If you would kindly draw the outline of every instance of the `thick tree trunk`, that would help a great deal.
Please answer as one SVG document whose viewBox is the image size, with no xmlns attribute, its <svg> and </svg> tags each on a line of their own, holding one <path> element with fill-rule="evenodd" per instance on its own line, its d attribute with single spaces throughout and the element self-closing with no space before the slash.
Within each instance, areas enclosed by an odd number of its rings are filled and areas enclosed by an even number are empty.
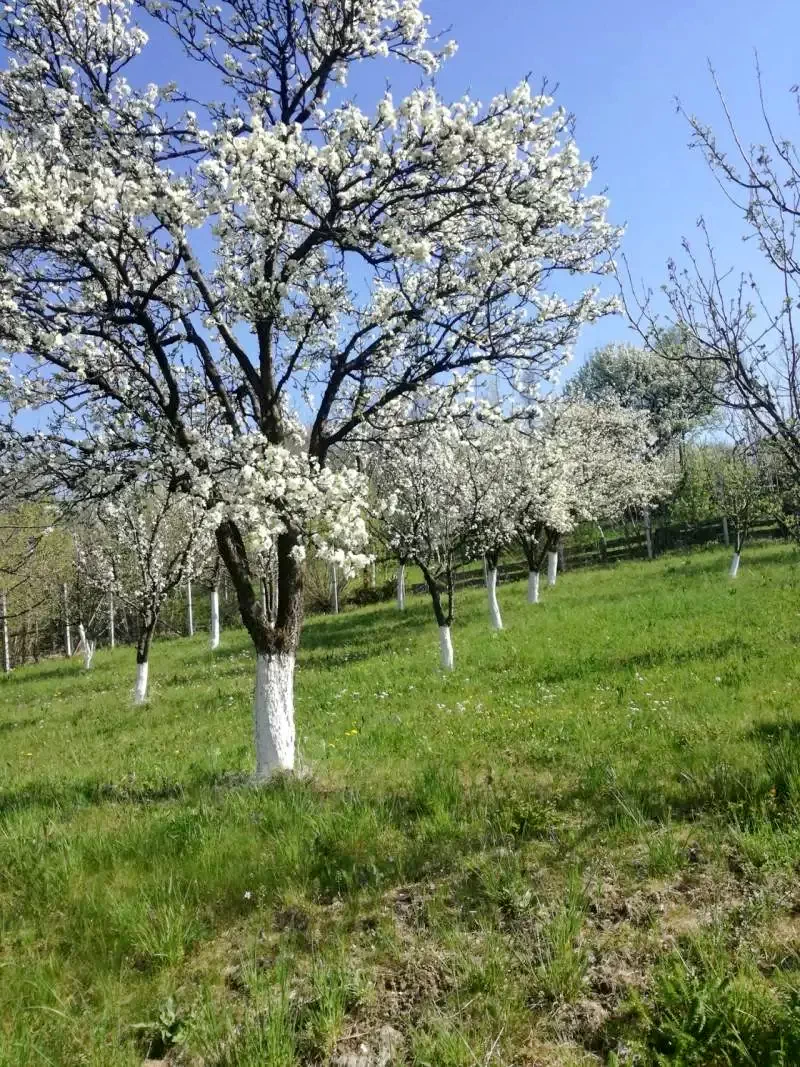
<svg viewBox="0 0 800 1067">
<path fill-rule="evenodd" d="M 83 653 L 83 661 L 84 669 L 88 671 L 91 667 L 95 650 L 95 642 L 88 638 L 83 623 L 79 621 L 78 628 L 80 645 Z"/>
<path fill-rule="evenodd" d="M 0 612 L 2 615 L 2 638 L 3 660 L 3 669 L 5 673 L 10 673 L 11 669 L 11 663 L 7 607 L 6 593 L 4 589 L 0 594 Z"/>
<path fill-rule="evenodd" d="M 213 651 L 218 648 L 220 641 L 220 618 L 219 595 L 218 588 L 214 587 L 211 591 L 210 596 L 210 646 Z"/>
<path fill-rule="evenodd" d="M 189 637 L 194 636 L 193 603 L 193 598 L 192 583 L 191 579 L 187 579 L 187 632 Z"/>
<path fill-rule="evenodd" d="M 643 518 L 647 557 L 651 562 L 654 558 L 654 553 L 652 531 L 652 517 L 649 507 L 644 507 Z"/>
<path fill-rule="evenodd" d="M 450 671 L 454 670 L 454 659 L 450 625 L 439 626 L 440 656 L 441 666 L 443 670 Z"/>
<path fill-rule="evenodd" d="M 547 571 L 547 580 L 549 588 L 556 586 L 558 567 L 558 554 L 557 550 L 552 550 L 547 552 L 547 560 L 548 564 Z"/>
<path fill-rule="evenodd" d="M 528 603 L 535 604 L 539 604 L 539 586 L 540 576 L 538 570 L 536 571 L 530 570 L 528 576 L 528 592 L 527 597 Z"/>
<path fill-rule="evenodd" d="M 115 605 L 113 592 L 109 592 L 109 636 L 111 649 L 115 649 Z"/>
<path fill-rule="evenodd" d="M 397 579 L 397 606 L 400 611 L 405 611 L 405 564 L 401 563 L 398 568 Z"/>
<path fill-rule="evenodd" d="M 68 659 L 72 657 L 72 645 L 70 624 L 68 588 L 65 582 L 62 587 L 64 605 L 65 637 L 65 653 Z"/>
<path fill-rule="evenodd" d="M 275 621 L 271 622 L 254 590 L 254 577 L 240 532 L 234 523 L 226 522 L 217 529 L 217 543 L 235 590 L 243 622 L 250 635 L 256 650 L 256 677 L 254 690 L 253 713 L 256 759 L 256 778 L 262 782 L 277 772 L 292 772 L 295 764 L 295 737 L 293 687 L 294 666 L 302 623 L 304 567 L 291 553 L 300 541 L 294 533 L 279 534 L 276 546 L 277 571 Z"/>
<path fill-rule="evenodd" d="M 258 653 L 257 657 L 254 702 L 254 729 L 256 756 L 256 780 L 263 781 L 280 772 L 293 772 L 295 764 L 295 729 L 293 692 L 295 657 L 293 653 Z"/>
<path fill-rule="evenodd" d="M 490 625 L 493 631 L 497 631 L 502 630 L 503 626 L 502 619 L 496 593 L 497 581 L 497 566 L 491 561 L 487 559 L 486 563 L 487 567 L 487 589 Z"/>
</svg>

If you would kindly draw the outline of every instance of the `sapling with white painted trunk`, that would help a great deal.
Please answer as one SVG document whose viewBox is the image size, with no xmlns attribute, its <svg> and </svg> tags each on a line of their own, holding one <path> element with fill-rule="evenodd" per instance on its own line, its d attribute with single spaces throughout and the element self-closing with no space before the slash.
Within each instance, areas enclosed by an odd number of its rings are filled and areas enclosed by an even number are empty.
<svg viewBox="0 0 800 1067">
<path fill-rule="evenodd" d="M 294 753 L 282 724 L 292 718 L 292 675 L 301 624 L 305 551 L 340 567 L 366 566 L 359 478 L 329 467 L 339 448 L 361 428 L 433 381 L 458 395 L 480 368 L 496 369 L 513 383 L 547 374 L 563 360 L 581 325 L 613 309 L 616 299 L 575 287 L 575 275 L 606 271 L 620 232 L 605 221 L 606 199 L 585 193 L 592 169 L 577 153 L 570 116 L 524 82 L 480 106 L 467 97 L 449 105 L 439 96 L 434 75 L 454 49 L 432 37 L 419 0 L 260 0 L 245 5 L 234 0 L 105 0 L 12 0 L 0 13 L 0 347 L 10 355 L 19 390 L 16 409 L 71 414 L 41 427 L 37 448 L 146 469 L 152 459 L 173 467 L 185 491 L 200 500 L 217 522 L 216 539 L 256 653 L 256 738 L 275 708 L 275 743 L 257 747 L 257 776 L 293 769 Z M 386 92 L 362 106 L 346 88 L 349 72 L 365 62 L 376 85 L 388 58 L 412 68 L 416 87 L 402 100 Z M 139 75 L 177 44 L 201 67 L 190 85 L 139 84 Z M 125 414 L 102 437 L 71 421 L 72 403 L 90 398 Z M 256 554 L 269 539 L 276 549 L 275 617 L 268 618 L 256 590 Z M 571 297 L 557 293 L 563 275 Z"/>
<path fill-rule="evenodd" d="M 195 558 L 207 551 L 212 531 L 207 511 L 193 499 L 175 490 L 168 481 L 141 481 L 119 488 L 116 493 L 86 509 L 77 540 L 78 569 L 106 594 L 127 606 L 137 620 L 136 671 L 133 698 L 134 704 L 143 704 L 148 698 L 150 648 L 162 607 L 168 596 L 183 584 L 193 569 Z"/>
</svg>

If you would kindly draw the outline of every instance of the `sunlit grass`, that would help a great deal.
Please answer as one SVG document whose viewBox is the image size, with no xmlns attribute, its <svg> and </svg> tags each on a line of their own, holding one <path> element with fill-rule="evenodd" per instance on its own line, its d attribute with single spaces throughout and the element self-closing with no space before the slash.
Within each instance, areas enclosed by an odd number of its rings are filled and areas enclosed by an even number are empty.
<svg viewBox="0 0 800 1067">
<path fill-rule="evenodd" d="M 145 1055 L 207 1065 L 326 1064 L 338 1051 L 389 1042 L 397 1064 L 800 1063 L 800 926 L 795 867 L 800 853 L 799 586 L 795 551 L 774 544 L 747 551 L 736 584 L 726 580 L 727 555 L 717 550 L 565 575 L 539 606 L 526 605 L 523 583 L 500 589 L 506 630 L 491 636 L 481 589 L 460 596 L 453 631 L 457 672 L 439 672 L 437 631 L 426 599 L 413 597 L 402 617 L 391 604 L 308 621 L 298 674 L 298 725 L 305 778 L 259 790 L 249 787 L 252 656 L 243 632 L 228 632 L 214 655 L 203 636 L 155 646 L 150 705 L 132 707 L 133 652 L 98 652 L 92 672 L 55 659 L 0 681 L 0 1064 L 140 1064 Z"/>
</svg>

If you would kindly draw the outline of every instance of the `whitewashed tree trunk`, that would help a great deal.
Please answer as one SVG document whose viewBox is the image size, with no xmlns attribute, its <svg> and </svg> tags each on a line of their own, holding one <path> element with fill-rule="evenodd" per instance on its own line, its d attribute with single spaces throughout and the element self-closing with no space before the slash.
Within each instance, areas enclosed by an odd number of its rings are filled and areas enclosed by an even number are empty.
<svg viewBox="0 0 800 1067">
<path fill-rule="evenodd" d="M 648 560 L 653 560 L 654 554 L 652 532 L 652 519 L 650 509 L 646 506 L 643 513 L 644 528 L 647 556 Z"/>
<path fill-rule="evenodd" d="M 547 575 L 548 586 L 553 588 L 556 584 L 558 569 L 558 551 L 549 551 L 547 555 L 548 562 Z"/>
<path fill-rule="evenodd" d="M 4 589 L 0 594 L 0 611 L 2 614 L 2 635 L 3 657 L 3 669 L 5 673 L 10 673 L 11 667 L 10 649 L 6 593 Z"/>
<path fill-rule="evenodd" d="M 70 624 L 69 609 L 68 587 L 65 582 L 62 587 L 65 617 L 65 652 L 67 657 L 71 659 L 72 653 L 72 645 Z"/>
<path fill-rule="evenodd" d="M 731 579 L 735 579 L 738 573 L 740 562 L 740 551 L 735 551 L 732 558 L 729 570 L 729 576 Z"/>
<path fill-rule="evenodd" d="M 220 619 L 219 592 L 216 587 L 211 590 L 210 597 L 210 646 L 213 651 L 218 648 L 220 641 Z"/>
<path fill-rule="evenodd" d="M 254 730 L 256 754 L 256 780 L 264 781 L 276 773 L 293 771 L 295 763 L 295 733 L 293 691 L 295 656 L 287 653 L 259 654 L 257 659 L 254 701 Z"/>
<path fill-rule="evenodd" d="M 110 645 L 111 649 L 115 649 L 115 609 L 114 596 L 113 592 L 109 592 L 109 631 Z"/>
<path fill-rule="evenodd" d="M 400 564 L 398 569 L 397 580 L 397 606 L 400 611 L 405 611 L 405 564 Z"/>
<path fill-rule="evenodd" d="M 443 670 L 452 671 L 454 668 L 454 660 L 450 626 L 439 626 L 439 632 L 441 666 Z"/>
<path fill-rule="evenodd" d="M 498 631 L 503 628 L 503 624 L 496 593 L 497 581 L 497 568 L 493 567 L 489 567 L 487 571 L 487 587 L 490 625 L 493 630 Z"/>
<path fill-rule="evenodd" d="M 139 705 L 145 703 L 147 699 L 148 687 L 149 662 L 137 662 L 136 671 L 136 680 L 133 699 L 134 704 Z"/>
<path fill-rule="evenodd" d="M 540 576 L 538 571 L 533 570 L 528 572 L 528 592 L 527 597 L 528 603 L 535 604 L 539 603 L 539 584 Z"/>
<path fill-rule="evenodd" d="M 339 611 L 338 575 L 338 570 L 336 564 L 331 565 L 330 590 L 330 604 L 332 613 L 338 615 Z"/>
<path fill-rule="evenodd" d="M 188 636 L 191 637 L 194 635 L 193 607 L 192 583 L 190 578 L 187 582 L 187 628 Z"/>
<path fill-rule="evenodd" d="M 727 516 L 723 516 L 722 520 L 722 524 L 723 542 L 726 547 L 730 547 L 730 536 Z"/>
<path fill-rule="evenodd" d="M 95 650 L 95 642 L 88 639 L 85 628 L 82 622 L 79 622 L 78 626 L 79 640 L 83 655 L 84 670 L 89 670 L 91 667 Z"/>
</svg>

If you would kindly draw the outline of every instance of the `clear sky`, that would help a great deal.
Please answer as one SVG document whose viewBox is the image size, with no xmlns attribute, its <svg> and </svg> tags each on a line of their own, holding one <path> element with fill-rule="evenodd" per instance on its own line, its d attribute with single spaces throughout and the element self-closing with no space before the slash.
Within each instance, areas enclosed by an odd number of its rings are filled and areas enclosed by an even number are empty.
<svg viewBox="0 0 800 1067">
<path fill-rule="evenodd" d="M 634 273 L 656 288 L 664 279 L 667 258 L 679 255 L 682 235 L 693 239 L 697 217 L 703 213 L 710 224 L 724 264 L 752 268 L 754 251 L 740 242 L 744 224 L 727 205 L 698 153 L 689 151 L 686 123 L 676 112 L 675 97 L 679 96 L 688 110 L 715 122 L 721 115 L 706 63 L 712 61 L 747 142 L 761 139 L 753 53 L 757 48 L 769 101 L 782 129 L 797 142 L 798 118 L 789 89 L 800 80 L 800 1 L 792 0 L 673 0 L 667 3 L 650 0 L 578 0 L 538 3 L 528 0 L 429 0 L 424 5 L 438 27 L 450 27 L 460 51 L 439 76 L 439 87 L 447 97 L 466 91 L 484 101 L 529 72 L 537 83 L 543 75 L 558 85 L 556 100 L 577 116 L 576 139 L 584 155 L 598 157 L 597 183 L 608 190 L 613 220 L 628 225 L 623 247 Z M 582 355 L 600 343 L 627 335 L 623 319 L 609 320 L 586 331 L 577 351 Z"/>
</svg>

